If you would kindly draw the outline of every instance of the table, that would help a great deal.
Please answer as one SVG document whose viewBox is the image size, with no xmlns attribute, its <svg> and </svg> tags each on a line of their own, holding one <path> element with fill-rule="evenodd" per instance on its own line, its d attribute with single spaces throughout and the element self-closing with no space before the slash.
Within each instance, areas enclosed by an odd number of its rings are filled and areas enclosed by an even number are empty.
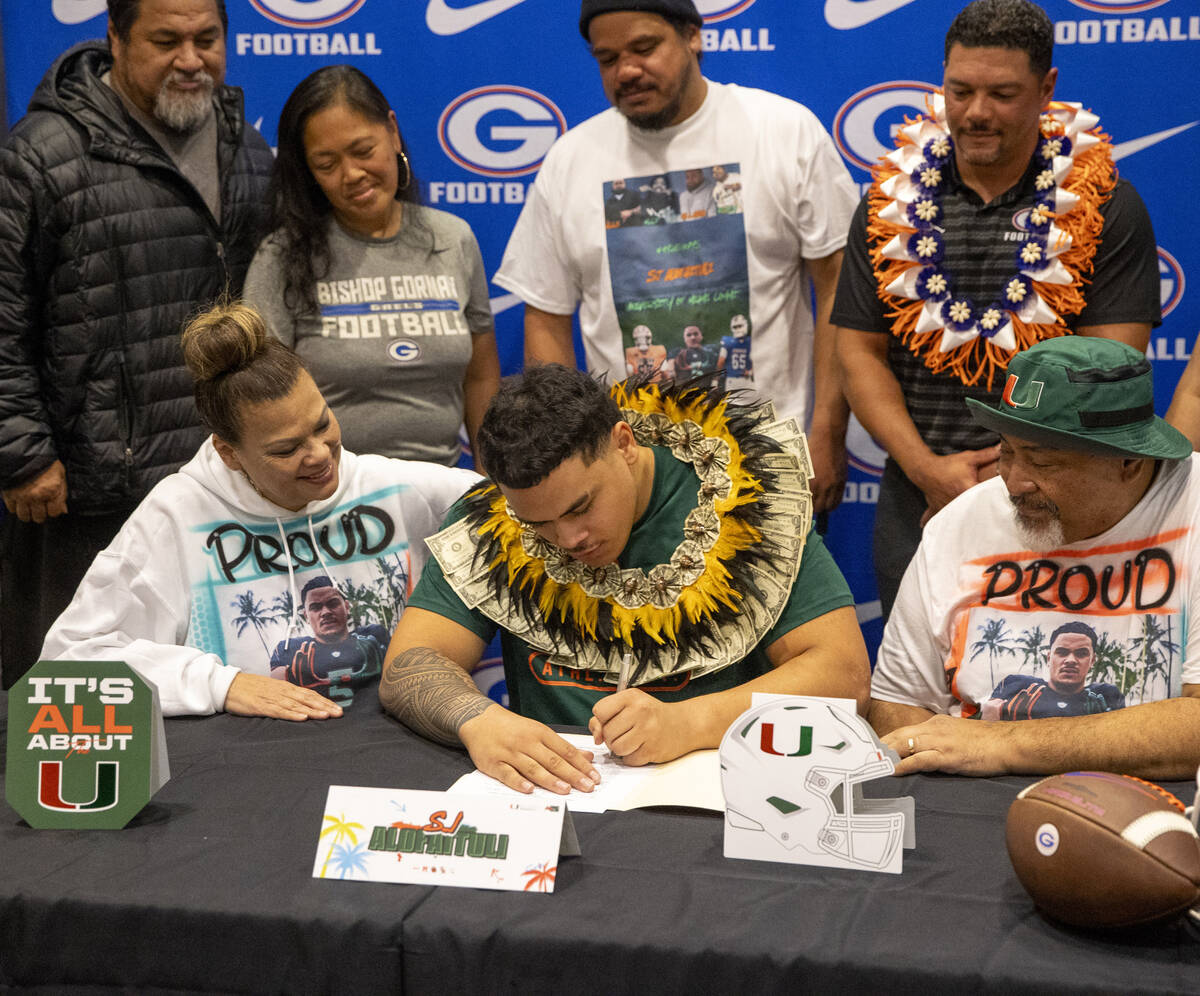
<svg viewBox="0 0 1200 996">
<path fill-rule="evenodd" d="M 720 815 L 661 811 L 574 815 L 584 855 L 562 860 L 554 894 L 544 895 L 313 879 L 311 871 L 329 783 L 441 790 L 471 767 L 464 753 L 425 742 L 374 708 L 357 708 L 338 721 L 298 723 L 227 716 L 166 721 L 172 778 L 124 831 L 34 831 L 6 804 L 0 806 L 0 986 L 137 990 L 306 993 L 439 992 L 963 992 L 1200 992 L 1200 931 L 1182 922 L 1112 937 L 1075 931 L 1043 920 L 1016 880 L 1004 848 L 1004 814 L 1026 778 L 971 779 L 922 775 L 871 783 L 867 794 L 916 796 L 917 842 L 901 876 L 731 860 L 723 858 Z M 1190 802 L 1194 788 L 1182 783 L 1167 786 Z M 0 694 L 0 725 L 8 706 Z"/>
</svg>

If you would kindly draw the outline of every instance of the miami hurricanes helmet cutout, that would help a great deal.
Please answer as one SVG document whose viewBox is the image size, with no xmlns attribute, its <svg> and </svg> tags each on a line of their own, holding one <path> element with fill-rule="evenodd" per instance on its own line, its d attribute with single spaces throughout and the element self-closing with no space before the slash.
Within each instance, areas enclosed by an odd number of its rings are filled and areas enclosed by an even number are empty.
<svg viewBox="0 0 1200 996">
<path fill-rule="evenodd" d="M 912 846 L 912 799 L 865 799 L 862 794 L 862 783 L 892 773 L 898 757 L 879 741 L 864 718 L 809 697 L 785 697 L 751 708 L 726 732 L 720 748 L 721 780 L 726 802 L 725 856 L 897 872 L 901 871 L 902 846 Z"/>
</svg>

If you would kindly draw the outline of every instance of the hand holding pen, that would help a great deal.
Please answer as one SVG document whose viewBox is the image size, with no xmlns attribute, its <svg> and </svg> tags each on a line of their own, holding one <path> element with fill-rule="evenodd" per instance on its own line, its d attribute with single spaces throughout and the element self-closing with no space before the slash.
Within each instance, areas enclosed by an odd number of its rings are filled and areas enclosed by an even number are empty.
<svg viewBox="0 0 1200 996">
<path fill-rule="evenodd" d="M 692 749 L 689 739 L 689 726 L 686 717 L 688 703 L 666 703 L 641 688 L 628 686 L 634 669 L 632 653 L 626 653 L 619 669 L 616 690 L 596 701 L 588 727 L 596 744 L 605 743 L 613 756 L 632 766 L 671 760 Z"/>
</svg>

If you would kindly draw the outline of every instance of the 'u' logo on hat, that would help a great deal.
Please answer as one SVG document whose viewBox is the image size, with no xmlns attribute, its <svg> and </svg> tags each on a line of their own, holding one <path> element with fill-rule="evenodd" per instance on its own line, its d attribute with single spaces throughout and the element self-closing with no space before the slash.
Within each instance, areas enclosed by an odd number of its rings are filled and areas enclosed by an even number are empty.
<svg viewBox="0 0 1200 996">
<path fill-rule="evenodd" d="M 1030 382 L 1030 387 L 1026 394 L 1026 400 L 1019 402 L 1014 400 L 1013 395 L 1019 379 L 1017 374 L 1010 373 L 1002 395 L 1002 402 L 1011 407 L 1019 409 L 1034 409 L 1038 407 L 1045 382 L 1035 380 Z"/>
</svg>

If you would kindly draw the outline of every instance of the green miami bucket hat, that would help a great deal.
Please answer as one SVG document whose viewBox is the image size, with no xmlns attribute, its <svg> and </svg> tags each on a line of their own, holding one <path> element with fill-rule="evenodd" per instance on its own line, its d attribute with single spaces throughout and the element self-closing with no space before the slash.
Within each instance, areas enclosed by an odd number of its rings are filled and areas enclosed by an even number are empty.
<svg viewBox="0 0 1200 996">
<path fill-rule="evenodd" d="M 1000 402 L 994 406 L 971 398 L 966 399 L 975 420 L 988 429 L 1041 445 L 1107 456 L 1182 459 L 1192 452 L 1190 441 L 1183 434 L 1154 413 L 1152 365 L 1141 352 L 1119 341 L 1069 334 L 1040 342 L 1010 359 L 1007 380 Z"/>
</svg>

